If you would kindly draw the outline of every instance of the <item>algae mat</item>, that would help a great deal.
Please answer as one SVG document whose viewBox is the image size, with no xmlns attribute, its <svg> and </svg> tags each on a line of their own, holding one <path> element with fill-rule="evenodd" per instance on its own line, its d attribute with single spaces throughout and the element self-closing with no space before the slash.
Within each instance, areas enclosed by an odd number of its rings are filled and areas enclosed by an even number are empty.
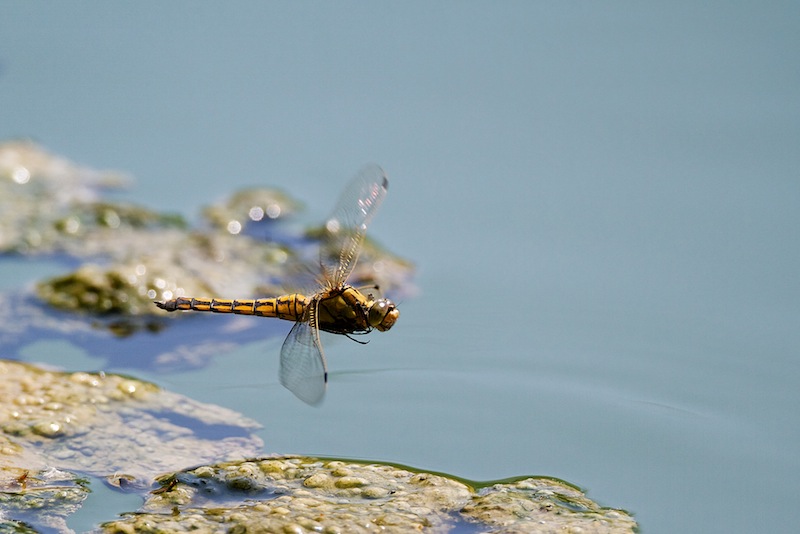
<svg viewBox="0 0 800 534">
<path fill-rule="evenodd" d="M 442 475 L 420 472 L 383 464 L 369 464 L 301 457 L 276 457 L 205 466 L 160 478 L 163 487 L 151 493 L 141 512 L 103 526 L 104 532 L 329 532 L 401 532 L 418 531 L 441 532 L 455 531 L 486 532 L 632 532 L 636 524 L 625 512 L 602 508 L 588 499 L 577 489 L 561 481 L 545 478 L 527 478 L 480 488 Z"/>
</svg>

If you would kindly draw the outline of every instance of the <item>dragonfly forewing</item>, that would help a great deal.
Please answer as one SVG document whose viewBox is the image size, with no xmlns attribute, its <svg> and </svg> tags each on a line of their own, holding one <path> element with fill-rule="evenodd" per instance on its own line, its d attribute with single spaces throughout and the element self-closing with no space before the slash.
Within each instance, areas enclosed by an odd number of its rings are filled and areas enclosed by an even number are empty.
<svg viewBox="0 0 800 534">
<path fill-rule="evenodd" d="M 281 384 L 292 392 L 300 399 L 308 404 L 315 405 L 321 401 L 325 394 L 327 379 L 327 367 L 323 351 L 320 343 L 315 311 L 316 301 L 310 305 L 308 321 L 298 321 L 293 327 L 282 345 L 280 356 L 280 368 L 279 375 Z"/>
<path fill-rule="evenodd" d="M 335 286 L 343 286 L 357 262 L 368 225 L 387 193 L 388 179 L 382 168 L 377 165 L 371 164 L 361 169 L 344 191 L 331 215 L 327 220 L 325 226 L 326 233 L 320 253 L 320 262 L 325 272 L 328 281 Z"/>
</svg>

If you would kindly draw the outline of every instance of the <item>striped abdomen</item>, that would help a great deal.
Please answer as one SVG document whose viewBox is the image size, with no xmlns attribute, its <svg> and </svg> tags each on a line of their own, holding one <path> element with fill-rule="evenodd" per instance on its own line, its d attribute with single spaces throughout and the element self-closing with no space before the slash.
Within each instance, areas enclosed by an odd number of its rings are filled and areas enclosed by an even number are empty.
<svg viewBox="0 0 800 534">
<path fill-rule="evenodd" d="M 170 312 L 180 310 L 208 311 L 219 313 L 229 313 L 270 317 L 294 321 L 302 320 L 308 303 L 308 298 L 300 294 L 292 294 L 273 298 L 238 300 L 183 297 L 156 303 L 158 307 Z"/>
</svg>

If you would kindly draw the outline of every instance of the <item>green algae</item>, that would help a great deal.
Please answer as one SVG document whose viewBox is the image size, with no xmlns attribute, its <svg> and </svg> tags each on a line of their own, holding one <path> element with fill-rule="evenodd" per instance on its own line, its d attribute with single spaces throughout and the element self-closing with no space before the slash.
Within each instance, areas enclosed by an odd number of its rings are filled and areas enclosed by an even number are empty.
<svg viewBox="0 0 800 534">
<path fill-rule="evenodd" d="M 249 188 L 235 192 L 228 200 L 205 207 L 202 211 L 203 218 L 214 228 L 228 232 L 239 233 L 249 224 L 272 221 L 293 216 L 303 209 L 302 204 L 285 193 L 277 189 L 269 188 Z"/>
<path fill-rule="evenodd" d="M 216 532 L 407 532 L 412 531 L 447 532 L 458 527 L 484 532 L 596 532 L 619 533 L 636 531 L 636 524 L 627 512 L 599 507 L 575 488 L 555 479 L 531 477 L 511 483 L 498 483 L 480 489 L 444 475 L 421 472 L 385 464 L 302 457 L 283 456 L 207 465 L 159 478 L 160 488 L 151 492 L 141 511 L 102 525 L 103 532 Z"/>
<path fill-rule="evenodd" d="M 100 477 L 110 477 L 130 487 L 145 487 L 159 473 L 194 463 L 201 463 L 225 457 L 251 456 L 261 450 L 263 442 L 252 433 L 259 425 L 235 412 L 218 406 L 201 403 L 133 378 L 113 374 L 77 372 L 69 373 L 46 370 L 32 365 L 0 359 L 0 436 L 7 445 L 0 448 L 0 466 L 28 469 L 39 469 L 46 465 Z M 199 436 L 186 423 L 199 427 L 212 426 L 218 429 L 220 438 L 210 439 Z"/>
<path fill-rule="evenodd" d="M 24 533 L 45 530 L 61 532 L 69 532 L 66 519 L 76 511 L 87 497 L 90 491 L 85 480 L 72 473 L 49 467 L 38 469 L 28 469 L 0 467 L 0 523 L 0 532 Z"/>
</svg>

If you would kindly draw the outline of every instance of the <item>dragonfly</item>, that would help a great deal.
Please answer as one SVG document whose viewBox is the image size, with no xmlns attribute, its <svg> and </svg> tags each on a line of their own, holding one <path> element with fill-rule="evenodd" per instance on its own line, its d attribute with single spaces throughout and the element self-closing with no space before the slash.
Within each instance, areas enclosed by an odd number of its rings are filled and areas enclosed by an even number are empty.
<svg viewBox="0 0 800 534">
<path fill-rule="evenodd" d="M 249 315 L 282 319 L 295 322 L 281 347 L 279 376 L 281 384 L 307 404 L 316 405 L 322 401 L 327 387 L 328 376 L 326 359 L 320 337 L 320 331 L 349 336 L 369 333 L 374 329 L 382 332 L 390 329 L 399 317 L 399 311 L 394 303 L 386 298 L 376 298 L 347 282 L 356 264 L 365 238 L 367 227 L 387 194 L 388 178 L 382 168 L 376 165 L 367 165 L 348 184 L 330 216 L 325 222 L 319 262 L 316 291 L 311 296 L 295 293 L 276 297 L 240 300 L 236 299 L 202 298 L 184 296 L 154 303 L 160 308 L 170 312 L 184 310 Z"/>
</svg>

